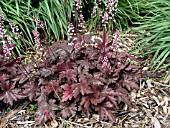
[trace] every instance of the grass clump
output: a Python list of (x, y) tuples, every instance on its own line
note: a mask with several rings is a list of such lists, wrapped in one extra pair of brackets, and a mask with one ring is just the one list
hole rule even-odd
[(170, 5), (170, 1), (166, 0), (150, 0), (148, 1), (142, 1), (138, 3), (141, 8), (141, 15), (143, 15), (143, 18), (139, 20), (139, 21), (135, 23), (135, 25), (139, 26), (134, 29), (137, 32), (142, 32), (142, 33), (139, 38), (139, 39), (135, 45), (137, 49), (133, 51), (144, 51), (142, 55), (154, 55), (150, 64), (150, 68), (155, 71), (157, 71), (164, 68), (168, 70), (170, 66), (169, 60), (170, 58), (170, 33), (169, 35), (170, 29), (170, 9), (169, 11)]

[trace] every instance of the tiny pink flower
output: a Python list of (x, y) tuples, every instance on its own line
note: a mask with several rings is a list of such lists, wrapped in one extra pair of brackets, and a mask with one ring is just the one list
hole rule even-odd
[(33, 16), (34, 20), (37, 26), (39, 23), (39, 21), (36, 16)]
[(103, 62), (102, 64), (102, 68), (106, 67), (107, 66), (107, 62)]
[(39, 33), (37, 30), (33, 30), (33, 34), (35, 38), (39, 37), (40, 34)]
[(98, 15), (101, 16), (102, 16), (102, 13), (100, 8), (98, 8)]
[(109, 17), (108, 13), (106, 11), (104, 14), (104, 21), (108, 21)]
[(95, 18), (96, 14), (97, 6), (94, 6), (93, 9), (92, 14)]
[(79, 48), (80, 46), (80, 44), (79, 43), (75, 43), (74, 48), (75, 49)]
[(106, 67), (108, 64), (108, 57), (105, 55), (102, 61), (102, 68)]

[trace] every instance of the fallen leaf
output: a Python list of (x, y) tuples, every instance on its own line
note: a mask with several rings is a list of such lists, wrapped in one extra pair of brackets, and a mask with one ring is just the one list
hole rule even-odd
[(58, 124), (58, 122), (57, 121), (53, 119), (51, 122), (51, 128), (57, 128)]
[(157, 97), (156, 96), (152, 96), (152, 97), (153, 98), (159, 107), (160, 103)]
[(161, 128), (161, 127), (160, 123), (156, 117), (152, 117), (152, 123), (154, 126), (154, 128)]
[(163, 106), (163, 110), (164, 114), (167, 114), (167, 107), (165, 106)]
[(152, 80), (147, 80), (146, 82), (148, 86), (149, 87), (153, 87), (152, 82)]

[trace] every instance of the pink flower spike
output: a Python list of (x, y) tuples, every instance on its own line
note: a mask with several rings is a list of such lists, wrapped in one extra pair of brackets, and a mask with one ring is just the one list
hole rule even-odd
[(33, 34), (35, 38), (39, 37), (39, 32), (37, 30), (33, 30)]
[(108, 64), (108, 57), (105, 55), (102, 61), (102, 68), (106, 67)]
[(93, 9), (92, 14), (95, 18), (96, 14), (97, 6), (94, 6)]
[(38, 20), (36, 16), (33, 16), (35, 23), (38, 24)]
[(117, 28), (116, 31), (116, 37), (119, 38), (120, 32)]
[(106, 11), (104, 14), (104, 21), (108, 21), (109, 17), (108, 13)]

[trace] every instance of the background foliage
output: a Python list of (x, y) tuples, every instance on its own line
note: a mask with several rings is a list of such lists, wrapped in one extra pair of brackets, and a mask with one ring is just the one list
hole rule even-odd
[(22, 38), (16, 42), (13, 43), (17, 44), (17, 47), (19, 50), (20, 53), (24, 48), (25, 50), (25, 46), (32, 47), (33, 49), (33, 41), (31, 31), (33, 28), (33, 12), (35, 12), (36, 11), (32, 8), (30, 0), (29, 0), (26, 2), (15, 0), (9, 0), (11, 1), (5, 0), (1, 0), (0, 3), (0, 13), (2, 13), (3, 11), (6, 21), (14, 23), (14, 24), (19, 26), (20, 30), (21, 30), (24, 37), (25, 38)]
[[(131, 27), (134, 21), (136, 21), (142, 17), (138, 14), (140, 13), (139, 11), (138, 2), (141, 2), (138, 0), (118, 0), (118, 2), (116, 6), (115, 5), (115, 10), (112, 15), (112, 20), (109, 20), (109, 24), (108, 29), (112, 34), (113, 32), (116, 28), (120, 30), (126, 31), (129, 28), (127, 27)], [(97, 24), (99, 24), (99, 16), (98, 16), (94, 18), (92, 17), (88, 19), (88, 23), (87, 21), (90, 31), (92, 28), (93, 27), (97, 27)], [(101, 3), (100, 8), (103, 13), (106, 12), (106, 1), (108, 0), (102, 0)], [(87, 7), (91, 8), (91, 9), (88, 9), (89, 18), (93, 10), (92, 9), (94, 5), (95, 5), (94, 2), (88, 2)]]
[[(170, 66), (170, 60), (169, 62), (170, 56), (170, 30), (170, 5), (170, 1), (168, 0), (151, 0), (147, 1), (144, 1), (138, 2), (138, 7), (140, 7), (140, 15), (143, 17), (137, 21), (139, 22), (135, 22), (135, 25), (139, 26), (134, 29), (137, 32), (142, 32), (136, 44), (135, 45), (137, 50), (134, 51), (143, 51), (143, 55), (153, 55), (153, 58), (150, 64), (151, 70), (152, 68), (155, 72), (156, 71), (163, 68), (167, 68), (167, 71)], [(139, 48), (137, 48), (138, 47), (139, 45)]]
[(35, 25), (33, 16), (35, 16), (39, 19), (45, 23), (46, 29), (43, 33), (46, 33), (46, 38), (48, 42), (51, 42), (51, 40), (55, 41), (60, 39), (64, 39), (66, 37), (67, 33), (67, 23), (71, 18), (72, 4), (73, 0), (55, 0), (57, 1), (51, 0), (39, 0), (35, 1), (29, 0), (20, 1), (16, 0), (1, 0), (0, 3), (0, 13), (4, 13), (6, 20), (12, 22), (16, 25), (18, 25), (23, 34), (21, 39), (14, 43), (17, 44), (17, 47), (22, 54), (24, 54), (26, 48), (34, 48), (34, 41), (32, 31), (36, 26)]

